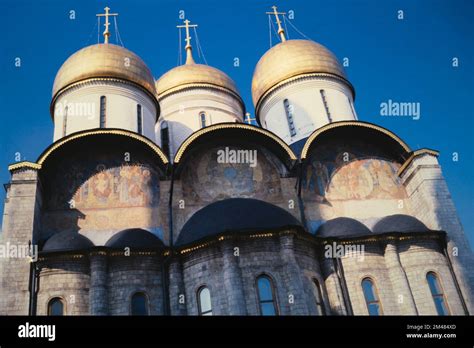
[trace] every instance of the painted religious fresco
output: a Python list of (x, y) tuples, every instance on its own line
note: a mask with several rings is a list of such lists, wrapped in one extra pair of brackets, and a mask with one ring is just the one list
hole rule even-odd
[(211, 201), (237, 197), (262, 199), (281, 196), (281, 191), (280, 180), (278, 172), (261, 151), (253, 149), (248, 151), (255, 151), (255, 161), (239, 163), (239, 159), (237, 156), (234, 161), (232, 156), (224, 156), (235, 151), (239, 151), (243, 148), (229, 147), (226, 149), (222, 147), (216, 147), (198, 155), (189, 162), (182, 175), (183, 185), (183, 193), (185, 198), (192, 201)]
[[(58, 232), (67, 231), (71, 232), (86, 231), (106, 231), (117, 232), (129, 228), (144, 228), (153, 232), (161, 237), (163, 236), (161, 218), (159, 210), (151, 207), (133, 207), (129, 208), (101, 209), (87, 210), (81, 211), (77, 209), (72, 209), (60, 211), (50, 211), (44, 213), (43, 221), (44, 235), (47, 236)], [(104, 241), (109, 239), (105, 237)]]
[(82, 164), (74, 164), (65, 168), (64, 172), (58, 172), (54, 181), (57, 185), (51, 193), (48, 203), (50, 209), (61, 209), (68, 208), (85, 209), (131, 207), (144, 207), (157, 205), (159, 200), (159, 183), (158, 174), (150, 167), (138, 165), (103, 163), (99, 163), (91, 166), (86, 166)]
[[(346, 146), (321, 146), (313, 151), (314, 154), (304, 169), (303, 186), (303, 191), (307, 199), (313, 198), (318, 201), (335, 200), (387, 199), (405, 198), (406, 194), (397, 174), (400, 165), (383, 157), (383, 154), (371, 148), (366, 148), (361, 144)], [(351, 151), (346, 151), (347, 147)]]
[(137, 163), (132, 164), (111, 160), (102, 159), (95, 161), (69, 161), (64, 163), (59, 170), (53, 174), (54, 178), (49, 178), (45, 193), (45, 211), (43, 217), (44, 234), (48, 235), (56, 232), (85, 230), (100, 231), (119, 231), (125, 228), (136, 227), (147, 228), (151, 230), (160, 228), (161, 224), (160, 212), (157, 208), (159, 204), (159, 175), (151, 166)]

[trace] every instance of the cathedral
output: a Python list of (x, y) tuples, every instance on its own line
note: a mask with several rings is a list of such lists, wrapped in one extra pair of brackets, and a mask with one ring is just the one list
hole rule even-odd
[(255, 120), (251, 117), (236, 85), (226, 73), (209, 65), (196, 63), (193, 54), (195, 25), (186, 19), (179, 30), (185, 32), (184, 62), (157, 79), (139, 56), (121, 46), (109, 43), (111, 10), (99, 15), (105, 23), (104, 41), (81, 49), (66, 59), (55, 76), (50, 107), (55, 137), (35, 162), (25, 161), (10, 164), (0, 242), (0, 315), (339, 315), (469, 315), (474, 313), (474, 257), (462, 227), (438, 161), (437, 150), (412, 147), (387, 128), (360, 120), (354, 105), (355, 90), (338, 59), (328, 48), (307, 39), (288, 39), (283, 24), (285, 14), (273, 7), (269, 13), (280, 40), (261, 57), (254, 70), (251, 89)]

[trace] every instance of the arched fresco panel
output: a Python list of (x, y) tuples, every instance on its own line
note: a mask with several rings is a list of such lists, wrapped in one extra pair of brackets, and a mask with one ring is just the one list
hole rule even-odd
[[(152, 206), (158, 204), (159, 196), (159, 182), (157, 173), (153, 169), (142, 165), (102, 163), (97, 164), (94, 169), (80, 164), (74, 164), (63, 172), (57, 172), (57, 185), (53, 194), (49, 197), (48, 208), (52, 210), (63, 209), (73, 206), (78, 209), (122, 208), (129, 207)], [(63, 180), (59, 180), (59, 176), (63, 176)]]
[(335, 146), (322, 146), (318, 147), (305, 166), (303, 176), (303, 191), (306, 199), (321, 201), (341, 200), (386, 199), (406, 198), (406, 194), (397, 174), (400, 164), (383, 156), (383, 152), (358, 143), (356, 147), (348, 147), (343, 145)]
[[(270, 163), (263, 151), (257, 149), (253, 149), (230, 146), (226, 147), (215, 147), (204, 152), (197, 153), (187, 164), (182, 174), (183, 193), (184, 197), (187, 201), (196, 202), (200, 201), (209, 202), (222, 199), (241, 197), (245, 198), (272, 199), (281, 197), (281, 187), (279, 174), (274, 165)], [(229, 156), (222, 161), (219, 151), (226, 151), (230, 154), (233, 152), (237, 156), (235, 161)], [(255, 158), (256, 162), (242, 161), (238, 161), (249, 151)], [(238, 152), (243, 150), (247, 152)]]
[(339, 139), (335, 139), (330, 142), (319, 145), (312, 149), (312, 153), (303, 167), (302, 194), (305, 205), (305, 211), (308, 229), (314, 233), (323, 222), (339, 217), (348, 217), (360, 220), (369, 225), (374, 221), (382, 216), (406, 213), (406, 192), (397, 174), (400, 164), (393, 160), (385, 153), (383, 148), (359, 141), (343, 141)]
[(158, 210), (160, 195), (159, 173), (150, 165), (136, 162), (132, 163), (110, 159), (105, 157), (87, 161), (71, 161), (65, 160), (53, 173), (48, 179), (49, 184), (45, 191), (45, 213), (43, 219), (45, 236), (65, 230), (76, 231), (87, 234), (87, 232), (106, 231), (111, 232), (102, 236), (99, 240), (110, 238), (110, 233), (114, 233), (125, 228), (137, 227), (146, 228), (158, 235), (162, 235), (160, 218)]

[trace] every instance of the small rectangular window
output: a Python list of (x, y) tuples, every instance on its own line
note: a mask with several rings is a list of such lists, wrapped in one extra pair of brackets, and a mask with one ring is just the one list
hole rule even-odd
[(66, 136), (67, 132), (67, 120), (68, 112), (68, 108), (66, 105), (63, 117), (63, 137)]
[(347, 97), (349, 104), (350, 105), (352, 114), (355, 120), (357, 120), (357, 116), (356, 116), (354, 108), (353, 103), (349, 97)]
[(106, 124), (106, 98), (105, 96), (101, 96), (100, 99), (100, 128), (105, 128)]
[(325, 91), (321, 89), (320, 92), (327, 117), (329, 122), (333, 122), (330, 111), (328, 105), (326, 97), (326, 95)]
[(200, 120), (201, 126), (202, 128), (206, 127), (206, 114), (205, 112), (201, 112), (200, 115)]
[(293, 105), (289, 103), (288, 99), (285, 99), (284, 102), (284, 106), (286, 114), (288, 124), (289, 128), (290, 134), (292, 137), (296, 135), (296, 129), (294, 123), (294, 116), (293, 118), (294, 112), (294, 107)]
[(143, 134), (142, 125), (142, 108), (140, 104), (138, 104), (137, 107), (137, 131), (139, 134)]
[(161, 139), (161, 147), (162, 149), (168, 157), (170, 156), (170, 152), (169, 135), (169, 130), (168, 125), (166, 121), (165, 121), (163, 122), (162, 122), (160, 131)]

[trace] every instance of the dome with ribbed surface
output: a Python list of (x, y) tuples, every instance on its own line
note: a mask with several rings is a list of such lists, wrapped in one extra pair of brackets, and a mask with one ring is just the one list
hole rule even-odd
[(191, 63), (192, 64), (185, 64), (172, 69), (166, 73), (159, 79), (156, 82), (156, 88), (159, 99), (171, 93), (190, 87), (212, 87), (221, 88), (230, 92), (240, 98), (239, 92), (233, 80), (223, 72), (213, 67), (207, 65)]
[(257, 64), (254, 73), (252, 83), (252, 96), (255, 107), (261, 98), (273, 87), (284, 80), (303, 74), (318, 73), (325, 73), (334, 75), (346, 79), (345, 71), (334, 54), (325, 47), (315, 42), (308, 40), (287, 40), (276, 45), (264, 54)]
[(62, 90), (72, 84), (90, 78), (115, 78), (124, 80), (135, 83), (154, 95), (155, 91), (154, 80), (151, 72), (147, 66), (139, 56), (123, 47), (111, 44), (96, 44), (84, 48), (71, 55), (64, 63), (59, 70), (56, 76), (53, 87), (53, 98)]

